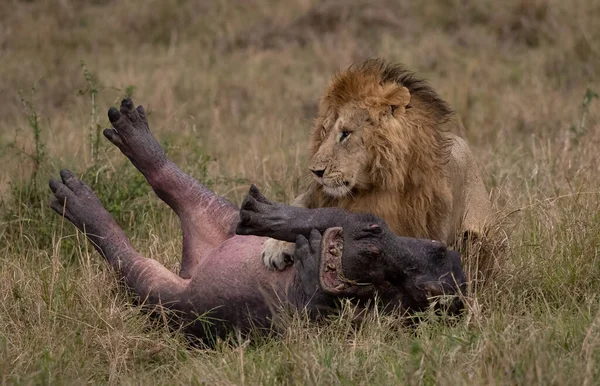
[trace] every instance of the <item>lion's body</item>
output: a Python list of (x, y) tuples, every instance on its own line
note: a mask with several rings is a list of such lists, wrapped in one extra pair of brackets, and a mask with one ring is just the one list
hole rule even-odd
[[(472, 155), (464, 140), (453, 133), (461, 126), (451, 109), (430, 86), (400, 66), (390, 66), (379, 60), (369, 60), (359, 65), (353, 66), (334, 77), (320, 102), (319, 114), (310, 141), (310, 169), (316, 175), (294, 204), (310, 208), (323, 207), (340, 207), (353, 212), (368, 212), (380, 216), (397, 235), (441, 240), (450, 245), (460, 244), (466, 234), (482, 235), (491, 216), (491, 208), (487, 193)], [(265, 263), (275, 255), (267, 250), (273, 246), (266, 246)]]

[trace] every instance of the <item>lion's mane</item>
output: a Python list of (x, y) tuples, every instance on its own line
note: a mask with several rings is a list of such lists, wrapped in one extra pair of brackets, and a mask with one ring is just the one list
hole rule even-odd
[(307, 207), (340, 207), (357, 212), (370, 212), (382, 217), (396, 234), (442, 240), (452, 209), (452, 194), (445, 167), (449, 160), (452, 144), (446, 133), (448, 124), (453, 118), (454, 112), (427, 83), (400, 65), (390, 65), (377, 58), (350, 67), (333, 78), (320, 102), (319, 113), (310, 141), (310, 156), (315, 155), (322, 143), (320, 132), (325, 115), (346, 106), (369, 110), (372, 115), (377, 115), (379, 109), (394, 108), (394, 101), (389, 99), (391, 89), (398, 86), (405, 87), (410, 92), (410, 104), (397, 107), (404, 109), (395, 121), (375, 125), (366, 138), (365, 143), (369, 161), (369, 167), (361, 178), (369, 180), (371, 188), (341, 197), (328, 196), (316, 181), (310, 183), (304, 200)]

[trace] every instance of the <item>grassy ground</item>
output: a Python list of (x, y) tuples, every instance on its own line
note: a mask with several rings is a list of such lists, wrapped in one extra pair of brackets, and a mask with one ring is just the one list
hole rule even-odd
[[(0, 5), (0, 217), (0, 383), (48, 383), (365, 384), (600, 384), (600, 101), (594, 95), (600, 92), (600, 4), (599, 0), (415, 1), (312, 0), (272, 1), (98, 0), (26, 1), (5, 0)], [(72, 228), (49, 210), (46, 180), (62, 167), (70, 167), (90, 183), (142, 252), (176, 270), (181, 245), (177, 219), (153, 195), (141, 177), (107, 141), (97, 138), (98, 128), (107, 127), (106, 109), (127, 94), (149, 109), (152, 129), (182, 168), (238, 204), (251, 181), (280, 201), (292, 201), (303, 175), (308, 134), (319, 96), (333, 72), (372, 55), (403, 63), (422, 74), (461, 115), (466, 127), (465, 135), (475, 153), (499, 211), (507, 218), (510, 247), (504, 269), (496, 283), (471, 298), (467, 315), (454, 326), (429, 320), (413, 331), (398, 329), (393, 318), (380, 316), (356, 330), (343, 315), (326, 326), (309, 325), (301, 318), (290, 321), (282, 335), (253, 342), (232, 339), (211, 350), (189, 348), (182, 338), (132, 305), (100, 258)]]

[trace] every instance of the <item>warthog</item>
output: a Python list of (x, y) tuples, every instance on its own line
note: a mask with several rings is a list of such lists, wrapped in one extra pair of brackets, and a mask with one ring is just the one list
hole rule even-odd
[[(246, 330), (252, 327), (269, 327), (275, 312), (281, 305), (307, 311), (313, 318), (333, 312), (340, 298), (348, 298), (359, 304), (376, 296), (389, 308), (402, 307), (406, 310), (421, 310), (429, 306), (431, 296), (454, 295), (464, 288), (465, 280), (458, 253), (449, 250), (440, 242), (395, 236), (381, 219), (369, 214), (353, 214), (337, 208), (307, 209), (276, 204), (263, 197), (253, 185), (239, 210), (224, 198), (216, 195), (177, 167), (168, 157), (150, 131), (144, 110), (140, 105), (137, 109), (129, 98), (121, 103), (120, 111), (112, 107), (107, 114), (114, 129), (106, 129), (103, 134), (126, 155), (147, 180), (158, 196), (173, 209), (180, 218), (183, 234), (183, 252), (180, 274), (175, 274), (156, 261), (142, 256), (132, 246), (126, 235), (89, 187), (68, 170), (61, 170), (61, 182), (51, 178), (49, 185), (55, 197), (50, 206), (85, 233), (96, 249), (121, 276), (140, 301), (148, 305), (159, 305), (173, 310), (185, 325), (188, 332), (202, 338), (210, 334), (222, 334), (233, 329)], [(295, 242), (296, 248), (293, 265), (282, 271), (270, 271), (263, 265), (261, 254), (266, 237)], [(458, 296), (453, 296), (448, 306), (449, 312), (456, 312), (463, 306)], [(197, 316), (207, 314), (213, 322), (209, 325)]]

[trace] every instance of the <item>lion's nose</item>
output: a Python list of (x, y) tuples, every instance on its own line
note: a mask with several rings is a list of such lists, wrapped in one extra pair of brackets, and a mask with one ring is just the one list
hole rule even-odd
[(324, 174), (325, 170), (325, 169), (320, 170), (310, 169), (317, 177), (322, 178)]

